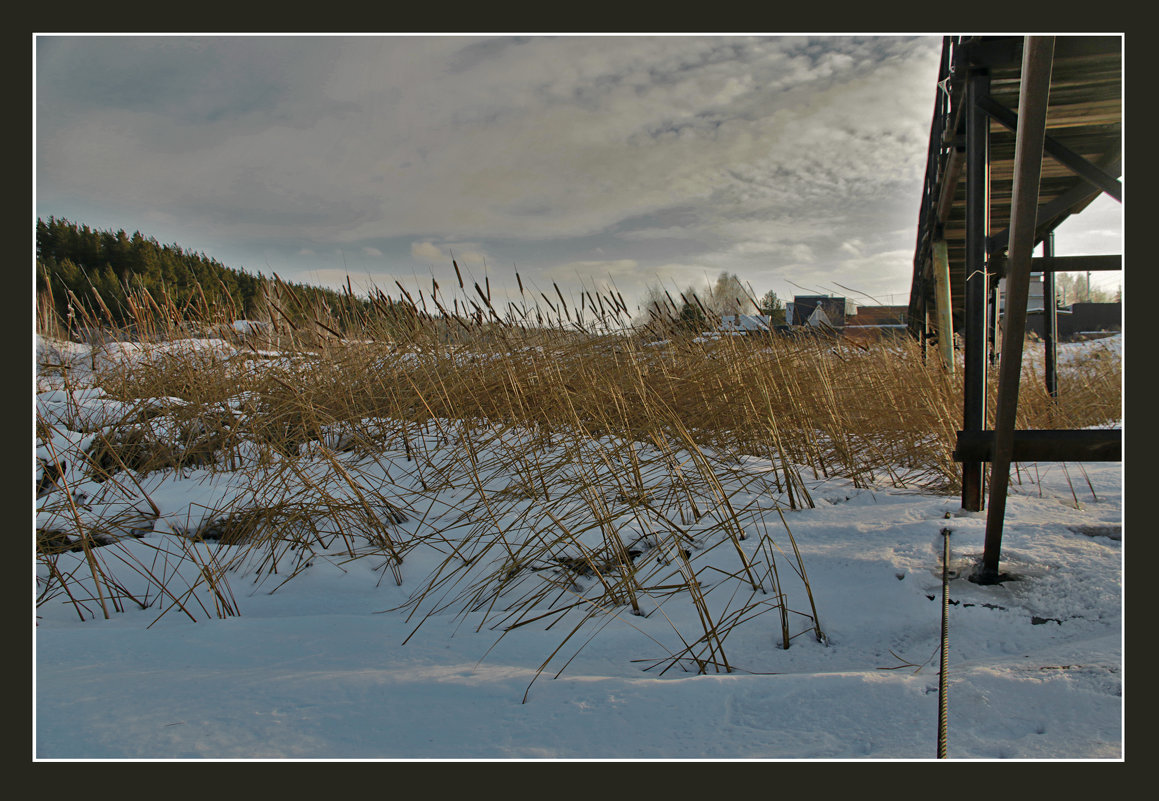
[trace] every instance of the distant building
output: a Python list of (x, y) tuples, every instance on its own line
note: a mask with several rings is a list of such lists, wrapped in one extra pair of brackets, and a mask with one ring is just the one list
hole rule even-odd
[(846, 337), (865, 339), (873, 339), (907, 332), (907, 324), (908, 306), (857, 306), (855, 315), (846, 318), (844, 333)]
[(768, 333), (771, 328), (771, 318), (766, 315), (755, 315), (744, 314), (740, 315), (721, 315), (720, 331), (732, 333), (736, 332), (745, 333)]
[[(1122, 302), (1112, 303), (1074, 303), (1067, 307), (1062, 307), (1056, 310), (1057, 337), (1061, 340), (1070, 339), (1086, 333), (1118, 331), (1122, 330)], [(1026, 321), (1026, 331), (1032, 331), (1040, 337), (1045, 337), (1045, 315), (1040, 310), (1036, 313), (1032, 310)]]
[(808, 295), (797, 295), (787, 309), (787, 321), (792, 325), (798, 326), (809, 325), (815, 327), (822, 325), (827, 325), (836, 329), (842, 329), (846, 324), (846, 317), (855, 313), (856, 306), (843, 297)]

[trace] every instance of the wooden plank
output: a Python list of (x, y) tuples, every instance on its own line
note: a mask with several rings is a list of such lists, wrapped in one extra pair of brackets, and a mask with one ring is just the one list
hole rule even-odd
[[(1122, 38), (1118, 36), (1063, 36), (1057, 38), (1057, 59), (1065, 64), (1078, 66), (1098, 64), (1111, 60), (1121, 60), (1122, 48)], [(990, 67), (995, 70), (1006, 68), (1012, 69), (1016, 75), (1022, 55), (1023, 44), (1022, 37), (986, 37), (978, 41), (967, 42), (961, 45), (962, 55), (972, 65)]]
[[(1037, 217), (1036, 236), (1040, 238), (1064, 219), (1072, 213), (1083, 208), (1102, 193), (1084, 182), (1080, 182), (1068, 190), (1038, 208)], [(999, 250), (1006, 247), (1010, 232), (1008, 228), (992, 235), (989, 240), (990, 250)], [(1105, 171), (1117, 173), (1121, 162), (1121, 154), (1116, 152), (1101, 166)]]
[[(1047, 134), (1044, 138), (1044, 151), (1066, 168), (1121, 202), (1122, 196), (1122, 187), (1117, 176), (1111, 176), (1062, 143)], [(1017, 131), (1019, 116), (991, 98), (986, 96), (979, 101), (986, 112), (1010, 131)]]

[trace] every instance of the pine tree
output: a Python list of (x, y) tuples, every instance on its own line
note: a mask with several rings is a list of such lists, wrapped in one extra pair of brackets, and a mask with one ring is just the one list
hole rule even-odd
[(769, 290), (760, 300), (758, 304), (761, 314), (768, 316), (772, 325), (784, 325), (786, 321), (786, 311), (782, 302), (773, 290)]
[(683, 303), (678, 316), (678, 326), (683, 330), (689, 333), (697, 333), (701, 331), (705, 328), (706, 319), (705, 315), (699, 306), (693, 302), (686, 300)]
[[(97, 292), (119, 323), (128, 312), (124, 305), (127, 292), (146, 291), (160, 304), (171, 301), (181, 308), (193, 299), (196, 308), (201, 307), (201, 294), (213, 313), (249, 316), (262, 315), (264, 276), (230, 268), (201, 253), (183, 249), (179, 244), (164, 245), (136, 230), (131, 237), (123, 230), (104, 232), (51, 216), (48, 220), (38, 219), (36, 227), (37, 278), (38, 302), (51, 286), (52, 303), (62, 318), (68, 317), (70, 289), (82, 307), (71, 309), (75, 317), (85, 312), (104, 318), (105, 314), (96, 297)], [(332, 290), (286, 283), (286, 291), (299, 300), (283, 309), (301, 317), (317, 309), (337, 309), (353, 303), (364, 313), (373, 306), (369, 300), (346, 299)]]

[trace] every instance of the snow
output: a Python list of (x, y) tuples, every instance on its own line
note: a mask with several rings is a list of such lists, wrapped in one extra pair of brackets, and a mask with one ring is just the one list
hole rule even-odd
[[(304, 447), (294, 472), (254, 459), (245, 472), (200, 468), (147, 474), (116, 488), (85, 481), (72, 454), (117, 413), (116, 402), (81, 382), (93, 355), (83, 346), (38, 342), (38, 351), (74, 365), (70, 389), (39, 376), (37, 406), (55, 432), (36, 448), (40, 461), (58, 453), (71, 487), (86, 494), (75, 514), (88, 522), (115, 514), (149, 516), (143, 493), (161, 512), (135, 537), (92, 550), (103, 567), (147, 605), (101, 615), (99, 601), (86, 601), (86, 620), (61, 592), (35, 607), (33, 758), (37, 760), (925, 760), (937, 757), (943, 547), (949, 537), (948, 756), (952, 759), (1121, 760), (1123, 756), (1122, 630), (1122, 464), (1017, 464), (1007, 508), (1001, 568), (1015, 579), (985, 587), (966, 578), (982, 554), (986, 513), (964, 513), (959, 498), (805, 475), (814, 508), (793, 509), (769, 486), (772, 464), (759, 458), (714, 459), (712, 469), (748, 535), (738, 542), (726, 536), (726, 518), (712, 509), (685, 528), (696, 543), (684, 562), (660, 535), (638, 560), (661, 581), (664, 570), (694, 569), (717, 621), (744, 608), (753, 616), (732, 628), (723, 646), (731, 671), (710, 667), (703, 675), (672, 655), (698, 634), (697, 607), (684, 597), (642, 592), (637, 615), (627, 603), (584, 618), (582, 608), (508, 630), (498, 607), (561, 572), (525, 570), (491, 610), (462, 600), (484, 582), (478, 574), (508, 540), (546, 538), (558, 525), (579, 531), (571, 547), (600, 548), (603, 527), (580, 531), (591, 508), (579, 500), (608, 471), (598, 456), (616, 452), (617, 443), (602, 441), (558, 461), (553, 485), (571, 494), (545, 514), (502, 454), (518, 451), (532, 434), (511, 429), (480, 434), (448, 423), (412, 433), (411, 447), (426, 460), (407, 461), (402, 445), (374, 455), (340, 450), (340, 430)], [(335, 536), (309, 551), (283, 551), (276, 574), (258, 551), (189, 536), (255, 504), (287, 504), (308, 480), (340, 501), (327, 525), (350, 531), (357, 513), (377, 515), (377, 530), (408, 546), (400, 565), (385, 552)], [(738, 577), (739, 549), (754, 566), (775, 550), (792, 638), (784, 649), (779, 606)], [(421, 598), (452, 546), (475, 549), (475, 560)], [(379, 489), (359, 510), (330, 463), (336, 458), (360, 486)], [(38, 527), (63, 526), (59, 491), (38, 499)], [(88, 569), (83, 552), (64, 552), (56, 565), (83, 585)], [(648, 519), (626, 505), (614, 507), (615, 525), (624, 538)], [(477, 482), (470, 481), (462, 446), (466, 436), (480, 436)], [(570, 579), (572, 598), (595, 597), (597, 579), (581, 574)], [(99, 358), (148, 358), (143, 348), (105, 348)], [(670, 474), (647, 472), (648, 492), (662, 493)], [(185, 345), (228, 357), (229, 347), (219, 341)], [(181, 602), (163, 595), (141, 566), (180, 594)], [(48, 583), (47, 568), (37, 565), (36, 593)], [(424, 488), (419, 471), (446, 479)], [(814, 635), (811, 601), (823, 638)], [(217, 576), (216, 595), (204, 576)]]

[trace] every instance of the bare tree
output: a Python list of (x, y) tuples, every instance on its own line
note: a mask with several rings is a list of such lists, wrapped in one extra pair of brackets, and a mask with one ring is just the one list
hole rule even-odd
[(1090, 302), (1101, 303), (1114, 302), (1120, 298), (1115, 291), (1110, 290), (1090, 285), (1089, 273), (1074, 273), (1060, 272), (1055, 274), (1055, 288), (1056, 300), (1063, 305), (1069, 305), (1076, 302)]
[(719, 315), (734, 315), (755, 313), (759, 310), (752, 298), (752, 293), (746, 288), (737, 275), (725, 271), (720, 273), (715, 283), (710, 289), (706, 305), (714, 312)]
[(674, 304), (668, 292), (658, 285), (650, 285), (645, 288), (644, 296), (640, 306), (640, 313), (636, 320), (636, 326), (641, 328), (650, 327), (658, 331), (667, 331), (674, 325), (678, 312), (678, 306)]

